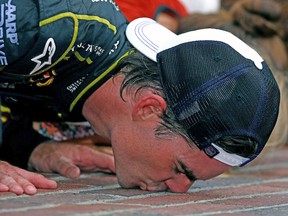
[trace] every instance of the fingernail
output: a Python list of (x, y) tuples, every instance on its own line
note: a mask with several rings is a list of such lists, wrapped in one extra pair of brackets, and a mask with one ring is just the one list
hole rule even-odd
[(68, 169), (67, 172), (67, 177), (71, 178), (75, 178), (78, 177), (78, 173), (76, 168), (74, 167), (72, 167)]
[(57, 182), (56, 182), (52, 180), (50, 180), (51, 189), (52, 188), (57, 188)]
[(37, 191), (38, 190), (34, 187), (30, 185), (31, 186), (27, 186), (25, 189), (25, 192), (29, 194), (35, 194)]

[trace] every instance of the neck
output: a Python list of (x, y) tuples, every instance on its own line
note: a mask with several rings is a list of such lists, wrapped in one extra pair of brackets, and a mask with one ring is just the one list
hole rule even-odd
[(123, 114), (124, 106), (127, 104), (120, 98), (120, 86), (122, 81), (122, 77), (116, 76), (118, 77), (111, 78), (107, 81), (88, 98), (84, 104), (82, 111), (84, 116), (91, 125), (97, 134), (104, 137), (109, 138), (110, 140), (113, 128), (121, 118)]

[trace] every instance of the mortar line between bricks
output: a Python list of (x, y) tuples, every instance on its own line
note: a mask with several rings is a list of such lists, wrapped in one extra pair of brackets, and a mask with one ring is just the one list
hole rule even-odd
[[(76, 189), (65, 190), (61, 190), (50, 192), (49, 191), (35, 194), (33, 197), (40, 196), (54, 195), (61, 194), (76, 193), (83, 192), (87, 192), (97, 190), (114, 189), (119, 188), (119, 185), (110, 185), (106, 186), (93, 186), (88, 188)], [(17, 199), (31, 197), (33, 196), (22, 194), (24, 195), (17, 196), (11, 193), (11, 196), (0, 197), (0, 201), (3, 200)]]
[(212, 186), (210, 187), (189, 189), (189, 192), (199, 192), (209, 190), (214, 190), (230, 188), (237, 188), (245, 186), (250, 186), (258, 184), (276, 183), (277, 182), (288, 182), (288, 178), (279, 178), (275, 179), (271, 179), (257, 180), (251, 181), (248, 183), (242, 183), (234, 185), (216, 186)]
[[(288, 182), (288, 178), (280, 178), (276, 179), (268, 179), (255, 181), (247, 183), (243, 183), (235, 185), (217, 186), (208, 187), (202, 188), (193, 188), (188, 191), (190, 193), (200, 192), (203, 191), (218, 190), (230, 188), (236, 188), (246, 186), (250, 186), (258, 184), (263, 184), (281, 182)], [(114, 189), (119, 187), (119, 185), (111, 185), (107, 186), (96, 186), (83, 189), (71, 190), (61, 190), (53, 192), (46, 192), (33, 195), (34, 196), (44, 196), (49, 195), (66, 194), (83, 192), (87, 192), (97, 190)], [(160, 192), (145, 194), (137, 195), (130, 197), (123, 196), (110, 194), (103, 192), (102, 194), (113, 196), (113, 200), (124, 200), (150, 197), (155, 196), (160, 196), (164, 194), (174, 194), (176, 193), (168, 192)], [(3, 200), (17, 199), (29, 197), (32, 197), (28, 195), (23, 195), (19, 196), (11, 195), (12, 196), (0, 197), (0, 201)], [(118, 198), (115, 197), (117, 196)]]
[(17, 208), (10, 209), (12, 208), (6, 209), (0, 209), (0, 214), (5, 213), (20, 212), (33, 210), (44, 209), (57, 207), (62, 205), (60, 204), (43, 204), (45, 205), (32, 206)]
[[(217, 201), (221, 201), (234, 199), (253, 198), (262, 196), (273, 195), (284, 195), (288, 194), (288, 189), (287, 191), (271, 192), (259, 193), (251, 195), (252, 194), (246, 195), (233, 196), (218, 198), (210, 199), (194, 201), (178, 203), (158, 205), (154, 205), (148, 204), (149, 205), (143, 204), (133, 204), (129, 203), (130, 206), (139, 206), (156, 208), (163, 207), (171, 207), (187, 205), (192, 204), (198, 204), (209, 203)], [(115, 202), (116, 200), (106, 200), (106, 202), (97, 200), (98, 201), (92, 201), (94, 200), (91, 201), (79, 202), (76, 204), (81, 205), (101, 204), (107, 204), (111, 205), (111, 203), (119, 205), (127, 205), (127, 203), (121, 203)], [(121, 200), (117, 200), (119, 201), (121, 201)]]
[[(152, 209), (157, 208), (163, 208), (181, 206), (192, 204), (198, 204), (209, 203), (217, 201), (221, 201), (235, 199), (252, 198), (260, 196), (275, 195), (283, 195), (288, 194), (288, 191), (282, 191), (278, 192), (271, 192), (245, 195), (237, 196), (232, 196), (228, 197), (211, 199), (187, 202), (174, 204), (155, 205), (131, 204), (128, 205), (132, 206), (140, 206), (144, 208), (139, 209), (138, 207), (137, 210), (145, 209), (148, 207)], [(5, 213), (17, 212), (21, 212), (34, 209), (34, 210), (39, 209), (44, 209), (58, 207), (62, 205), (66, 205), (67, 203), (63, 202), (65, 203), (57, 204), (48, 204), (40, 205), (32, 207), (25, 207), (10, 209), (0, 209), (0, 214)], [(115, 202), (117, 199), (115, 200), (98, 201), (80, 202), (76, 202), (72, 204), (77, 205), (82, 205), (103, 204), (107, 204), (111, 205), (111, 202), (114, 201), (114, 203), (112, 204), (119, 205), (127, 205), (127, 203), (123, 204)], [(130, 209), (126, 210), (107, 211), (100, 213), (96, 213), (92, 215), (99, 216), (113, 213), (124, 213), (128, 211), (134, 210), (136, 209)], [(133, 198), (135, 199), (135, 195)]]
[[(251, 211), (255, 211), (269, 209), (273, 208), (286, 207), (288, 206), (288, 203), (283, 204), (274, 205), (266, 206), (256, 207), (241, 209), (228, 210), (222, 211), (209, 212), (201, 213), (193, 213), (193, 216), (207, 216), (214, 215), (231, 214), (247, 212)], [(191, 214), (184, 214), (180, 216), (184, 216), (189, 215)]]
[[(283, 195), (288, 194), (288, 191), (282, 192), (283, 191), (279, 192), (261, 193), (250, 195), (234, 196), (230, 197), (211, 199), (206, 200), (194, 201), (187, 202), (174, 204), (154, 205), (148, 204), (150, 205), (136, 204), (129, 204), (129, 206), (137, 206), (137, 207), (141, 206), (143, 208), (139, 208), (135, 209), (135, 208), (123, 210), (123, 209), (109, 211), (94, 213), (92, 214), (94, 216), (98, 216), (111, 215), (120, 214), (137, 211), (141, 211), (147, 209), (148, 206), (150, 210), (151, 209), (157, 209), (173, 207), (177, 207), (186, 205), (197, 204), (201, 203), (201, 204), (214, 202), (217, 201), (221, 201), (234, 199), (253, 198), (258, 196), (277, 195)], [(233, 210), (227, 210), (227, 212), (225, 211), (221, 212), (223, 211), (212, 212), (202, 213), (198, 215), (193, 213), (193, 216), (206, 216), (212, 215), (216, 213), (218, 214), (223, 213), (229, 213), (229, 211), (235, 211)], [(110, 204), (111, 206), (111, 202), (109, 203), (98, 203), (100, 202), (95, 203), (91, 202), (87, 203), (88, 202), (82, 203), (77, 203), (81, 205), (92, 204)], [(256, 209), (264, 208), (267, 206), (259, 206), (261, 207), (256, 207), (250, 208), (250, 212)], [(86, 215), (85, 214), (73, 214), (73, 216), (85, 216)], [(278, 207), (282, 205), (288, 206), (288, 204), (284, 204), (274, 205)], [(122, 204), (120, 203), (115, 203), (113, 204), (121, 206)], [(238, 209), (236, 209), (235, 212), (230, 212), (233, 213), (237, 213)], [(123, 204), (123, 205), (127, 205), (127, 203)], [(89, 213), (87, 216), (91, 214)], [(240, 208), (239, 211), (241, 210)]]
[[(69, 181), (69, 178), (68, 178), (64, 176), (58, 175), (54, 175), (50, 176), (49, 174), (51, 173), (45, 173), (45, 172), (43, 173), (39, 172), (39, 173), (44, 175), (46, 174), (46, 178), (47, 177), (52, 180), (59, 181), (67, 181), (67, 178)], [(84, 179), (88, 177), (94, 176), (98, 177), (102, 176), (106, 176), (107, 174), (99, 172), (94, 172), (96, 173), (81, 173), (81, 175), (76, 179)], [(112, 173), (111, 175), (113, 175)]]

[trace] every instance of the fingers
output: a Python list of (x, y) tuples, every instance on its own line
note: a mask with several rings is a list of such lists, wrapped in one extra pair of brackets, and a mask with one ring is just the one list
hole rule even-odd
[(11, 177), (7, 175), (1, 174), (0, 175), (0, 191), (3, 192), (7, 192), (9, 191), (18, 195), (23, 194), (24, 191), (22, 187)]
[[(69, 145), (69, 149), (66, 149), (66, 156), (57, 157), (51, 165), (51, 169), (55, 172), (57, 172), (66, 177), (71, 178), (75, 178), (80, 177), (81, 171), (92, 172), (100, 172), (98, 171), (107, 172), (111, 172), (115, 173), (114, 158), (112, 154), (111, 147), (101, 147), (82, 145)], [(59, 147), (58, 152), (61, 150)]]
[(55, 181), (47, 179), (47, 178), (40, 174), (31, 172), (17, 168), (18, 169), (19, 169), (18, 173), (22, 176), (30, 182), (28, 183), (30, 183), (37, 188), (46, 189), (53, 189), (57, 187), (57, 183)]
[(72, 161), (66, 158), (62, 157), (58, 164), (57, 165), (53, 167), (53, 170), (66, 177), (74, 179), (75, 178), (79, 177), (81, 172), (80, 173), (80, 169), (75, 165), (74, 165)]
[(35, 169), (39, 171), (46, 172), (55, 172), (69, 178), (77, 178), (80, 174), (80, 170), (77, 166), (73, 164), (72, 160), (74, 155), (71, 151), (69, 147), (73, 145), (68, 145), (64, 143), (61, 144), (57, 142), (50, 141), (37, 146), (33, 151), (30, 156), (29, 161), (30, 166)]
[(48, 189), (52, 189), (57, 187), (57, 183), (54, 181), (50, 180), (39, 174), (33, 173), (13, 166), (5, 162), (1, 161), (0, 162), (0, 192), (9, 192), (7, 191), (14, 193), (18, 195), (23, 194), (32, 195), (36, 193), (37, 192), (37, 188)]
[(5, 191), (9, 191), (18, 195), (23, 194), (32, 195), (36, 193), (37, 191), (36, 187), (27, 180), (20, 176), (16, 174), (13, 177), (11, 176), (2, 175), (0, 179), (1, 179), (1, 182), (2, 188), (1, 192)]
[(9, 191), (9, 187), (8, 186), (1, 183), (0, 184), (0, 192), (8, 192)]
[(96, 171), (111, 172), (115, 172), (114, 159), (112, 148), (107, 146), (96, 146), (91, 143), (91, 139), (87, 140), (81, 140), (72, 140), (60, 143), (51, 141), (40, 145), (36, 147), (30, 156), (29, 161), (32, 167), (36, 168), (39, 171), (52, 172), (56, 172), (66, 177), (71, 178), (76, 178), (80, 176), (81, 171), (98, 172)]
[(78, 165), (77, 166), (83, 171), (95, 172), (99, 171), (106, 172), (110, 172), (115, 173), (114, 157), (111, 151), (111, 147), (101, 147), (93, 146), (89, 147), (85, 146), (78, 146), (78, 150), (79, 154), (78, 160), (74, 162)]
[[(65, 170), (67, 171), (64, 171), (62, 175), (72, 179), (78, 178), (79, 177), (81, 173), (79, 168), (76, 166), (70, 166), (70, 167)], [(59, 171), (60, 174), (63, 172)]]
[(81, 173), (80, 168), (75, 165), (71, 160), (67, 158), (62, 157), (58, 160), (55, 160), (53, 164), (52, 162), (50, 165), (51, 170), (54, 172), (59, 173), (59, 174), (68, 178), (74, 179), (79, 177)]

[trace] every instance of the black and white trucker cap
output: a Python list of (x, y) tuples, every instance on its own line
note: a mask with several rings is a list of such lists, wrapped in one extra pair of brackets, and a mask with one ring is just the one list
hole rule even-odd
[[(127, 38), (136, 49), (158, 64), (160, 71), (161, 82), (168, 105), (172, 110), (177, 120), (186, 131), (193, 142), (210, 157), (232, 166), (242, 166), (257, 157), (264, 147), (274, 127), (278, 115), (280, 95), (278, 86), (268, 66), (257, 52), (231, 33), (217, 29), (201, 29), (177, 35), (153, 20), (148, 18), (139, 18), (130, 23), (126, 31)], [(214, 143), (220, 138), (226, 136), (243, 136), (255, 140), (258, 144), (256, 152), (253, 156), (247, 158), (226, 151)]]

